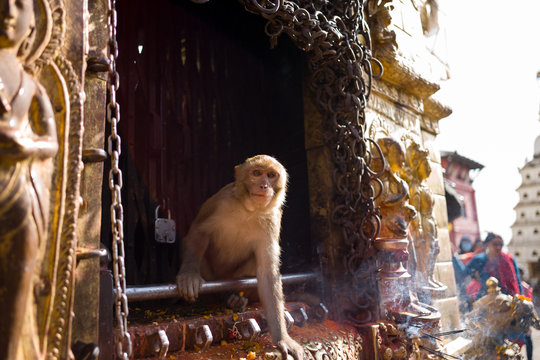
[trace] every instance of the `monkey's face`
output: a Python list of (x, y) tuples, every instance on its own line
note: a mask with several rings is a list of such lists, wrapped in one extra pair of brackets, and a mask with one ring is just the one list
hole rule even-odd
[(280, 209), (285, 200), (285, 193), (288, 177), (286, 170), (277, 160), (270, 156), (266, 155), (257, 155), (245, 160), (242, 164), (235, 166), (235, 177), (234, 196), (244, 204), (249, 211), (262, 210)]
[(247, 180), (249, 195), (252, 201), (259, 206), (265, 206), (269, 204), (274, 195), (277, 183), (279, 179), (279, 173), (271, 168), (255, 167), (249, 170), (249, 175)]

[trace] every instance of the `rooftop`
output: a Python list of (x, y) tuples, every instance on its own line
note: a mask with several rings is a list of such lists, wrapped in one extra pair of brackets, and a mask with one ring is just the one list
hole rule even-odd
[(470, 169), (483, 169), (484, 165), (481, 164), (457, 153), (457, 151), (452, 152), (448, 151), (441, 151), (441, 157), (446, 159), (450, 162), (460, 163)]

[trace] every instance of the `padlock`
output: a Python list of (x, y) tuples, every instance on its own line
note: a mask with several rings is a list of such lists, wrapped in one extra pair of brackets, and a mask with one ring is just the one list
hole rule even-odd
[(170, 210), (168, 212), (168, 218), (159, 218), (159, 212), (160, 206), (158, 205), (155, 211), (155, 241), (159, 243), (175, 243), (176, 239), (176, 227), (175, 220), (171, 219)]

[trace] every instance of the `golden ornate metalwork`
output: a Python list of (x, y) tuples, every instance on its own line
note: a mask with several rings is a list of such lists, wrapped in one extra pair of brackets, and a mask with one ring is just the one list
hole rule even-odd
[(379, 46), (384, 45), (390, 45), (394, 51), (398, 46), (396, 40), (396, 35), (394, 31), (389, 29), (392, 19), (390, 12), (393, 9), (392, 0), (374, 0), (368, 2), (368, 6), (367, 10), (368, 14), (368, 21), (370, 25), (370, 31), (373, 42)]
[(383, 169), (380, 179), (382, 184), (381, 196), (377, 199), (376, 203), (381, 209), (381, 229), (377, 239), (401, 239), (405, 246), (399, 249), (407, 250), (408, 239), (407, 241), (409, 223), (416, 217), (416, 211), (409, 203), (409, 188), (406, 182), (398, 176), (404, 166), (405, 160), (405, 153), (401, 144), (396, 140), (391, 137), (385, 137), (377, 140), (377, 144), (379, 145), (384, 156), (384, 159), (376, 159), (383, 162), (381, 165)]
[(399, 322), (407, 321), (410, 317), (419, 318), (429, 315), (436, 311), (430, 307), (420, 303), (412, 290), (411, 277), (407, 269), (409, 241), (409, 224), (416, 216), (416, 210), (409, 203), (409, 188), (406, 182), (397, 175), (404, 169), (405, 159), (405, 152), (400, 142), (391, 137), (383, 137), (376, 140), (385, 158), (375, 158), (377, 163), (381, 162), (382, 173), (379, 178), (382, 184), (381, 196), (377, 198), (376, 205), (380, 207), (381, 217), (381, 229), (374, 245), (379, 251), (378, 257), (379, 261), (378, 286), (380, 294), (381, 314), (385, 320), (395, 320)]
[(81, 68), (75, 71), (69, 57), (79, 56), (60, 52), (65, 40), (65, 8), (62, 0), (23, 0), (16, 4), (8, 0), (3, 0), (0, 15), (4, 29), (0, 38), (1, 119), (0, 128), (0, 211), (2, 222), (0, 233), (0, 305), (10, 316), (0, 323), (0, 358), (15, 359), (70, 358), (70, 338), (72, 295), (76, 242), (75, 231), (79, 202), (79, 180), (81, 169), (82, 111), (83, 97), (80, 85)]
[(361, 336), (351, 331), (347, 332), (347, 331), (340, 330), (338, 331), (331, 331), (326, 338), (322, 339), (313, 338), (309, 340), (305, 339), (301, 342), (304, 349), (304, 359), (309, 360), (325, 359), (334, 360), (352, 360), (360, 358), (363, 350)]
[(528, 332), (531, 325), (540, 330), (540, 320), (537, 315), (533, 304), (529, 299), (521, 295), (512, 296), (501, 293), (497, 279), (492, 277), (487, 280), (488, 294), (481, 298), (473, 304), (473, 309), (466, 317), (467, 336), (473, 340), (471, 348), (465, 355), (466, 359), (486, 360), (491, 359), (521, 359), (519, 348), (512, 340), (516, 341), (523, 335)]
[[(319, 109), (325, 118), (325, 131), (328, 132), (334, 165), (333, 173), (334, 199), (330, 216), (336, 233), (341, 233), (340, 244), (331, 245), (342, 259), (344, 269), (331, 269), (337, 272), (336, 276), (347, 276), (343, 287), (331, 302), (335, 304), (341, 316), (351, 323), (359, 325), (373, 321), (376, 317), (377, 293), (375, 283), (376, 268), (373, 243), (379, 230), (380, 220), (374, 200), (377, 196), (373, 183), (378, 181), (371, 165), (370, 141), (365, 133), (365, 107), (371, 90), (373, 58), (370, 51), (371, 43), (369, 30), (364, 17), (364, 2), (357, 0), (338, 2), (298, 0), (283, 0), (264, 10), (251, 1), (243, 0), (246, 10), (262, 15), (268, 21), (264, 30), (270, 37), (271, 45), (275, 46), (280, 35), (287, 34), (301, 50), (306, 52), (311, 73), (311, 86)], [(347, 298), (343, 297), (340, 293), (347, 293)]]
[[(64, 105), (66, 110), (63, 115), (64, 119), (63, 125), (67, 143), (65, 147), (60, 147), (63, 151), (62, 161), (66, 161), (63, 165), (64, 175), (63, 183), (64, 189), (58, 188), (59, 193), (64, 197), (60, 205), (62, 216), (56, 239), (57, 243), (53, 243), (47, 254), (50, 258), (49, 266), (53, 265), (53, 268), (47, 268), (55, 286), (54, 296), (48, 325), (48, 335), (47, 356), (52, 359), (66, 357), (69, 352), (72, 317), (71, 310), (72, 306), (77, 244), (76, 233), (77, 220), (80, 203), (79, 187), (82, 168), (82, 142), (83, 128), (82, 111), (84, 99), (79, 79), (70, 61), (62, 56), (56, 56), (53, 63), (49, 64), (65, 87), (62, 94), (66, 96)], [(54, 251), (52, 245), (56, 246)], [(63, 194), (59, 191), (63, 190)]]
[(425, 181), (430, 175), (432, 170), (429, 161), (429, 152), (421, 147), (416, 141), (411, 141), (406, 151), (406, 166), (401, 176), (406, 179), (410, 188), (410, 202), (418, 212), (418, 217), (411, 222), (411, 237), (414, 243), (415, 257), (416, 266), (415, 273), (419, 295), (423, 295), (423, 301), (431, 301), (434, 292), (445, 292), (446, 286), (435, 279), (434, 274), (436, 259), (440, 251), (438, 239), (437, 226), (433, 214), (434, 200), (432, 192)]
[(41, 264), (42, 253), (47, 237), (49, 210), (50, 159), (58, 151), (57, 134), (52, 105), (47, 93), (38, 80), (25, 70), (26, 60), (35, 48), (33, 44), (37, 30), (33, 1), (26, 0), (16, 4), (8, 0), (3, 0), (1, 6), (0, 21), (3, 25), (0, 37), (0, 217), (0, 304), (4, 314), (0, 326), (0, 359), (15, 359), (20, 356), (36, 358), (40, 352), (37, 326), (29, 305), (33, 302), (32, 292), (35, 273)]
[(376, 346), (378, 355), (378, 359), (390, 360), (405, 359), (409, 359), (411, 354), (413, 351), (413, 347), (403, 328), (399, 329), (394, 325), (389, 323), (380, 323), (378, 329)]

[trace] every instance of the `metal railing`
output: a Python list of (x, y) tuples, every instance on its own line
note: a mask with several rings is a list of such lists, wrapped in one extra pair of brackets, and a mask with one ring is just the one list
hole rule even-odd
[[(129, 301), (144, 301), (179, 297), (177, 284), (158, 284), (154, 285), (128, 286), (125, 290)], [(248, 289), (257, 287), (257, 278), (247, 278), (244, 279), (208, 282), (203, 284), (200, 289), (199, 294), (206, 294)], [(282, 281), (283, 285), (291, 285), (304, 283), (316, 280), (320, 277), (318, 273), (312, 273), (303, 273), (282, 275)]]

